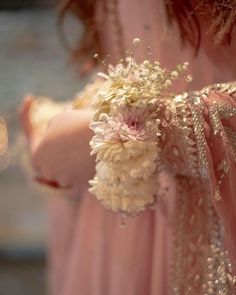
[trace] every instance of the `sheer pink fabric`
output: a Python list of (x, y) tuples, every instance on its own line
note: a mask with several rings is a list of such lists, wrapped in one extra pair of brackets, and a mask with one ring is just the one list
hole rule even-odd
[[(94, 294), (99, 295), (112, 294), (158, 294), (161, 289), (162, 294), (167, 294), (168, 286), (166, 282), (169, 275), (169, 266), (167, 262), (171, 244), (165, 242), (170, 240), (170, 230), (171, 224), (167, 217), (170, 213), (170, 208), (165, 204), (156, 210), (149, 211), (142, 214), (136, 218), (128, 221), (124, 228), (121, 227), (121, 218), (116, 214), (104, 209), (100, 203), (91, 196), (87, 195), (82, 197), (78, 211), (77, 219), (73, 226), (73, 231), (67, 225), (71, 222), (68, 212), (61, 213), (56, 205), (52, 209), (56, 214), (50, 219), (60, 219), (59, 214), (64, 215), (68, 214), (68, 221), (62, 219), (60, 223), (56, 224), (52, 224), (52, 230), (50, 233), (51, 247), (51, 268), (50, 270), (51, 294)], [(55, 204), (58, 200), (54, 200)]]
[[(223, 225), (225, 230), (225, 234), (226, 246), (229, 251), (230, 257), (234, 272), (236, 275), (236, 231), (235, 227), (236, 221), (236, 185), (235, 181), (236, 177), (236, 167), (235, 160), (232, 153), (228, 142), (223, 140), (220, 136), (215, 136), (210, 132), (208, 138), (209, 154), (209, 158), (211, 178), (209, 182), (211, 186), (212, 196), (213, 196), (216, 189), (218, 175), (217, 166), (225, 157), (229, 165), (229, 173), (223, 179), (221, 186), (221, 194), (222, 198), (217, 201), (213, 200), (212, 203)], [(220, 94), (216, 92), (211, 92), (205, 100), (206, 104), (210, 107), (213, 101), (226, 103), (232, 106), (236, 107), (236, 97), (230, 95), (224, 94)], [(223, 128), (228, 127), (235, 131), (236, 129), (236, 120), (235, 116), (223, 121)]]
[[(51, 202), (49, 220), (51, 225), (49, 249), (50, 265), (50, 289), (52, 295), (155, 295), (164, 295), (171, 294), (169, 288), (171, 284), (170, 274), (171, 252), (175, 205), (176, 181), (168, 176), (166, 180), (170, 189), (167, 198), (153, 210), (146, 211), (135, 218), (127, 221), (126, 227), (122, 228), (120, 216), (106, 210), (94, 197), (87, 194), (80, 197), (80, 203), (76, 206), (68, 200), (63, 200), (54, 198)], [(190, 65), (190, 72), (194, 78), (193, 83), (189, 85), (179, 83), (175, 88), (176, 92), (188, 89), (200, 89), (204, 86), (215, 83), (236, 80), (236, 61), (233, 57), (236, 52), (235, 41), (230, 48), (220, 49), (216, 52), (212, 44), (207, 43), (207, 37), (197, 57), (193, 57), (193, 52), (188, 46), (182, 47), (180, 42), (177, 28), (167, 26), (162, 1), (150, 0), (119, 0), (119, 13), (123, 31), (123, 36), (125, 47), (129, 46), (133, 38), (140, 37), (146, 46), (152, 46), (153, 58), (157, 58), (165, 67), (173, 67), (178, 63), (189, 61)], [(221, 139), (209, 134), (208, 138), (211, 179), (211, 188), (213, 192), (216, 186), (215, 175), (215, 168), (223, 152), (231, 164), (229, 177), (223, 184), (222, 200), (212, 202), (221, 220), (225, 227), (227, 244), (235, 264), (236, 242), (235, 225), (236, 203), (235, 198), (236, 188), (235, 181), (236, 173), (234, 161), (229, 153), (227, 145), (223, 144), (223, 150), (217, 148), (222, 144)], [(218, 95), (213, 92), (204, 100), (209, 107), (215, 99), (223, 100), (235, 105), (234, 99), (226, 95)], [(106, 24), (108, 33), (107, 40), (107, 47), (112, 48), (112, 39), (109, 24)], [(236, 119), (231, 119), (227, 123), (236, 131)], [(140, 57), (145, 55), (145, 47), (139, 51)]]

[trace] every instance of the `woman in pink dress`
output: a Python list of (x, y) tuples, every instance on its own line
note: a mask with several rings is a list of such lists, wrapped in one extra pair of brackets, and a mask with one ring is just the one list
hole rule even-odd
[[(162, 147), (165, 152), (164, 163), (171, 167), (160, 176), (162, 185), (166, 189), (165, 198), (152, 210), (147, 210), (135, 217), (126, 221), (126, 225), (122, 228), (120, 215), (105, 209), (96, 198), (88, 193), (88, 180), (92, 178), (94, 173), (94, 159), (89, 156), (89, 142), (93, 133), (87, 128), (92, 116), (89, 110), (66, 110), (49, 121), (48, 127), (38, 135), (32, 127), (29, 117), (29, 112), (32, 106), (33, 98), (28, 96), (23, 106), (22, 112), (23, 124), (30, 142), (32, 159), (38, 179), (43, 183), (59, 187), (68, 197), (51, 199), (49, 210), (50, 229), (49, 234), (49, 257), (50, 293), (57, 295), (116, 295), (219, 294), (236, 295), (234, 277), (236, 261), (236, 236), (234, 228), (236, 213), (235, 189), (234, 178), (236, 174), (234, 154), (236, 150), (235, 91), (235, 84), (220, 85), (200, 91), (205, 86), (218, 83), (236, 81), (236, 61), (233, 57), (236, 52), (234, 25), (236, 20), (236, 7), (234, 1), (203, 1), (199, 3), (195, 1), (119, 0), (99, 1), (68, 1), (67, 7), (85, 22), (87, 29), (83, 45), (78, 52), (79, 56), (97, 52), (102, 55), (111, 54), (114, 62), (130, 45), (133, 39), (137, 37), (141, 38), (144, 44), (151, 47), (152, 55), (150, 59), (158, 59), (166, 68), (174, 68), (176, 64), (189, 61), (189, 72), (193, 77), (193, 83), (176, 83), (173, 91), (177, 94), (183, 91), (198, 90), (193, 96), (193, 107), (190, 111), (193, 122), (188, 144), (193, 140), (196, 144), (197, 178), (188, 164), (188, 154), (179, 153), (178, 143), (184, 141), (185, 137), (176, 140), (177, 153), (172, 146), (167, 150), (165, 139)], [(183, 105), (187, 105), (184, 96), (180, 96), (181, 104), (175, 106), (181, 115)], [(138, 57), (146, 56), (146, 49), (144, 45), (137, 53)], [(176, 135), (179, 129), (169, 129), (169, 139)], [(206, 175), (207, 187), (203, 186), (200, 179)], [(87, 59), (84, 63), (84, 69), (90, 68)], [(229, 255), (224, 254), (224, 241)], [(199, 96), (204, 104), (196, 103)], [(214, 131), (211, 122), (215, 122), (217, 127)], [(233, 271), (227, 260), (230, 259)], [(221, 228), (222, 224), (224, 228), (223, 234)]]

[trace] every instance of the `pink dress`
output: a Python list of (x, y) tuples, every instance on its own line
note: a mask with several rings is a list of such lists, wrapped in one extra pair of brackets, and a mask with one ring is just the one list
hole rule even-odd
[[(126, 225), (121, 227), (121, 216), (105, 209), (94, 196), (88, 194), (81, 196), (78, 204), (66, 199), (52, 199), (49, 214), (51, 229), (49, 233), (49, 255), (50, 295), (124, 295), (213, 294), (235, 294), (230, 288), (226, 290), (219, 283), (217, 289), (211, 288), (211, 272), (205, 271), (209, 278), (202, 278), (202, 262), (210, 269), (211, 265), (201, 260), (209, 237), (203, 228), (209, 229), (211, 220), (219, 218), (225, 227), (226, 243), (230, 252), (231, 259), (236, 251), (236, 234), (234, 234), (234, 226), (236, 218), (236, 202), (234, 197), (236, 190), (234, 183), (235, 173), (235, 163), (228, 143), (223, 142), (223, 150), (217, 147), (222, 146), (222, 139), (210, 133), (207, 137), (209, 166), (212, 193), (217, 187), (218, 175), (217, 164), (224, 155), (230, 164), (230, 173), (224, 178), (221, 189), (222, 199), (217, 202), (212, 201), (218, 215), (208, 207), (210, 201), (208, 193), (198, 184), (198, 180), (194, 179), (188, 182), (184, 176), (174, 177), (170, 175), (163, 175), (163, 183), (167, 184), (169, 190), (168, 195), (154, 210), (148, 210), (136, 217), (126, 221)], [(167, 25), (166, 16), (162, 1), (150, 0), (120, 0), (118, 4), (120, 22), (122, 27), (122, 36), (125, 48), (129, 46), (133, 38), (138, 37), (142, 39), (147, 46), (151, 46), (154, 58), (159, 60), (166, 68), (171, 68), (182, 62), (188, 61), (190, 65), (189, 71), (193, 78), (192, 84), (179, 83), (174, 90), (176, 93), (186, 90), (200, 90), (202, 87), (216, 83), (232, 81), (236, 79), (236, 61), (233, 57), (236, 52), (236, 42), (232, 38), (232, 44), (228, 47), (214, 49), (214, 45), (207, 42), (207, 36), (203, 38), (203, 44), (197, 56), (187, 44), (183, 47), (176, 27)], [(226, 93), (218, 94), (214, 88), (204, 99), (205, 104), (210, 107), (214, 101), (218, 100), (235, 106), (234, 96)], [(223, 124), (232, 130), (236, 130), (236, 117), (231, 117)], [(107, 40), (108, 48), (113, 48), (113, 36), (107, 23)], [(208, 292), (202, 293), (203, 287), (199, 287), (202, 283), (207, 284)], [(204, 217), (205, 211), (212, 214), (210, 221)], [(145, 47), (139, 51), (140, 57), (146, 54)], [(187, 200), (184, 206), (179, 207), (182, 199)], [(176, 226), (182, 222), (182, 231)], [(206, 128), (210, 124), (207, 118), (205, 122)], [(236, 133), (231, 133), (233, 139)], [(183, 186), (188, 188), (183, 192)], [(173, 254), (175, 257), (173, 266)], [(186, 193), (188, 197), (184, 198)]]

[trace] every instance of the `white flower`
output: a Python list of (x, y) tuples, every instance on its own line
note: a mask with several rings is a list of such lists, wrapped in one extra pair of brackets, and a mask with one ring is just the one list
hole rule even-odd
[(98, 199), (102, 200), (105, 205), (113, 210), (118, 211), (126, 212), (131, 215), (136, 214), (141, 211), (147, 206), (152, 204), (156, 197), (157, 188), (156, 175), (158, 160), (159, 160), (157, 142), (128, 141), (130, 142), (107, 144), (111, 146), (100, 146), (97, 156), (98, 162), (96, 166), (96, 175), (94, 179), (90, 181), (91, 187), (90, 191), (96, 195)]
[(135, 155), (130, 153), (125, 150), (119, 151), (117, 154), (117, 150), (113, 150), (109, 156), (107, 155), (101, 159), (103, 161), (99, 161), (97, 165), (97, 174), (99, 178), (108, 181), (128, 181), (132, 182), (138, 179), (142, 179), (147, 180), (156, 170), (157, 150), (156, 143), (154, 143), (153, 148), (149, 150), (147, 150)]
[(152, 157), (156, 157), (157, 154), (159, 150), (156, 142), (152, 142), (134, 141), (131, 140), (126, 142), (116, 142), (112, 143), (110, 142), (96, 141), (92, 140), (90, 143), (92, 148), (92, 154), (97, 154), (97, 158), (98, 160), (114, 162), (121, 161), (126, 161), (129, 159), (143, 155), (147, 156), (147, 158), (151, 153)]
[(108, 208), (116, 212), (122, 212), (131, 215), (135, 215), (142, 211), (153, 204), (156, 200), (157, 184), (156, 175), (154, 175), (147, 180), (149, 181), (140, 180), (137, 182), (132, 184), (129, 182), (121, 183), (111, 182), (113, 183), (104, 182), (96, 176), (90, 183), (91, 185), (90, 191)]

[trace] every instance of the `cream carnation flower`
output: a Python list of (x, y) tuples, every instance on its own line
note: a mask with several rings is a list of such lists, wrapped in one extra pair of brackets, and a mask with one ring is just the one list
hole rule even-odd
[(125, 213), (129, 215), (134, 215), (144, 210), (147, 206), (151, 206), (156, 200), (157, 184), (156, 175), (154, 175), (147, 180), (148, 181), (142, 180), (132, 183), (128, 182), (115, 182), (107, 183), (109, 182), (104, 182), (97, 176), (92, 180), (90, 182), (91, 185), (90, 192), (94, 193), (98, 199), (102, 201), (102, 202), (107, 208), (111, 209), (116, 212), (121, 212)]
[[(121, 153), (119, 148), (118, 153), (114, 148), (107, 157), (103, 157), (97, 164), (97, 174), (101, 180), (108, 181), (131, 181), (129, 182), (137, 181), (137, 179), (142, 179), (147, 180), (156, 170), (156, 162), (158, 158), (157, 149), (157, 143), (128, 142), (132, 144), (130, 145), (131, 149), (125, 149)], [(144, 149), (144, 144), (145, 146), (146, 149)], [(116, 155), (119, 154), (119, 157)], [(128, 152), (131, 151), (131, 153)]]
[(127, 141), (129, 142), (108, 143), (105, 145), (101, 145), (96, 149), (98, 162), (96, 166), (96, 176), (90, 183), (92, 187), (91, 187), (90, 191), (96, 195), (98, 199), (102, 200), (105, 205), (115, 211), (121, 211), (133, 215), (141, 211), (147, 206), (153, 204), (157, 190), (156, 173), (158, 161), (159, 160), (157, 142)]

